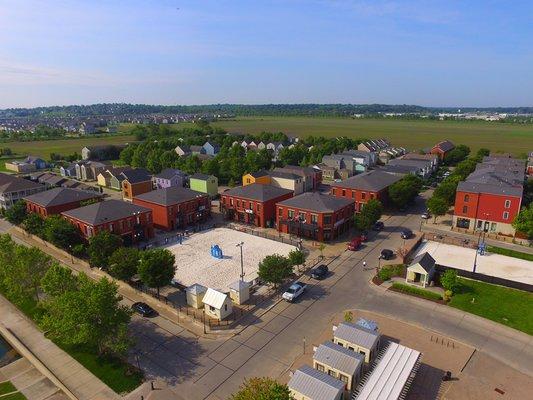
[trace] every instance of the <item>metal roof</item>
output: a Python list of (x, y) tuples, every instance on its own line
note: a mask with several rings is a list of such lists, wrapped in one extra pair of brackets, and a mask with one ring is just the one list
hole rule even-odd
[(354, 200), (329, 195), (316, 192), (306, 192), (299, 195), (276, 204), (280, 206), (289, 207), (315, 212), (334, 212), (350, 204), (354, 204)]
[(83, 201), (100, 197), (101, 195), (95, 192), (91, 193), (86, 191), (82, 191), (68, 188), (54, 188), (52, 189), (41, 192), (25, 197), (24, 200), (45, 207), (56, 206), (70, 203)]
[(426, 272), (430, 272), (435, 266), (435, 260), (428, 252), (424, 252), (413, 259), (409, 266), (410, 267), (419, 264)]
[(388, 187), (402, 178), (379, 170), (373, 170), (371, 171), (365, 172), (351, 177), (341, 182), (333, 184), (332, 186), (352, 189), (374, 191), (380, 191)]
[(362, 366), (364, 362), (364, 357), (362, 354), (352, 351), (330, 341), (326, 341), (317, 348), (312, 359), (320, 363), (335, 369), (349, 376), (353, 376)]
[(322, 372), (316, 370), (306, 365), (304, 365), (295, 371), (288, 384), (289, 388), (305, 396), (311, 400), (333, 400), (338, 398), (339, 394), (343, 393), (345, 385), (344, 383)]
[(354, 399), (361, 400), (395, 400), (399, 399), (412, 378), (411, 374), (415, 372), (418, 366), (421, 353), (417, 351), (401, 345), (391, 342), (372, 372), (364, 382), (357, 390)]
[(380, 335), (379, 333), (369, 329), (363, 327), (356, 324), (345, 322), (341, 322), (337, 327), (333, 333), (334, 337), (342, 340), (359, 346), (366, 349), (371, 349), (375, 347), (379, 341)]
[(208, 288), (205, 295), (204, 294), (203, 303), (213, 307), (217, 309), (221, 309), (227, 297), (227, 295), (221, 292), (215, 290), (211, 288)]
[(192, 200), (197, 198), (206, 197), (206, 194), (182, 187), (173, 186), (173, 187), (164, 188), (147, 192), (136, 196), (135, 199), (136, 199), (165, 206), (173, 205)]

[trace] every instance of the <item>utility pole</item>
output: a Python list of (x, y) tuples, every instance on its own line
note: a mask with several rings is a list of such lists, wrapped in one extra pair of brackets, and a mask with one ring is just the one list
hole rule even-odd
[(240, 252), (241, 268), (241, 273), (240, 275), (241, 281), (244, 281), (244, 276), (243, 259), (243, 248), (244, 242), (240, 242), (235, 246), (240, 248)]
[(482, 232), (480, 232), (479, 235), (476, 248), (475, 251), (475, 257), (473, 267), (473, 273), (475, 273), (476, 272), (477, 260), (478, 253), (479, 249)]

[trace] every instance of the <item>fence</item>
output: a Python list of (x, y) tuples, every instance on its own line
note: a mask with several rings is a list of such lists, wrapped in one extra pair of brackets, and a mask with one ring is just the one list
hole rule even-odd
[(429, 240), (452, 245), (468, 248), (477, 249), (477, 239), (460, 238), (443, 234), (425, 232), (425, 239)]
[(291, 245), (299, 248), (302, 242), (300, 240), (296, 240), (284, 237), (283, 235), (273, 235), (261, 230), (250, 228), (243, 226), (238, 226), (232, 223), (228, 223), (227, 225), (224, 225), (224, 227), (235, 230), (243, 232), (249, 234), (267, 239), (268, 239)]

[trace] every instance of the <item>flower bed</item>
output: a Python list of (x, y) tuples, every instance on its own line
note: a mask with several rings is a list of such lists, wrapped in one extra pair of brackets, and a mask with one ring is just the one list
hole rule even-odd
[(439, 302), (443, 302), (442, 297), (440, 294), (434, 292), (419, 288), (409, 285), (396, 282), (392, 284), (390, 290), (399, 292), (434, 301)]

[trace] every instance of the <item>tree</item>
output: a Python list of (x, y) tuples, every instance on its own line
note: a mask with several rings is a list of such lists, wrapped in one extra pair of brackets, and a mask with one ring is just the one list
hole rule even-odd
[(467, 146), (463, 145), (459, 145), (456, 147), (447, 154), (443, 162), (447, 165), (455, 165), (460, 162), (466, 159), (470, 153), (470, 148)]
[(360, 212), (355, 216), (355, 225), (357, 229), (362, 230), (367, 230), (371, 228), (374, 223), (378, 221), (381, 217), (383, 211), (383, 207), (380, 201), (376, 199), (370, 199), (364, 206)]
[(85, 345), (95, 349), (98, 355), (102, 355), (107, 352), (125, 354), (131, 344), (131, 340), (127, 337), (127, 326), (131, 318), (131, 310), (120, 303), (122, 298), (118, 293), (117, 284), (105, 278), (95, 282), (82, 273), (78, 276), (77, 290), (70, 290), (51, 298), (44, 304), (47, 311), (41, 321), (42, 328), (48, 331), (49, 336), (66, 345)]
[(448, 206), (454, 203), (455, 199), (457, 186), (459, 181), (455, 179), (446, 179), (436, 188), (434, 192), (432, 197), (437, 197), (445, 201)]
[(22, 223), (23, 228), (29, 233), (34, 235), (41, 236), (43, 235), (44, 227), (44, 219), (37, 213), (29, 213)]
[(13, 204), (10, 208), (5, 211), (5, 216), (8, 221), (13, 224), (17, 225), (21, 224), (27, 215), (26, 206), (26, 202), (23, 200), (19, 200)]
[(410, 174), (405, 176), (401, 179), (393, 184), (389, 188), (389, 196), (391, 201), (396, 207), (401, 208), (406, 206), (413, 201), (415, 197), (419, 194), (422, 188), (423, 184), (422, 180), (418, 177)]
[(517, 231), (523, 233), (527, 235), (529, 239), (533, 239), (533, 203), (530, 203), (528, 207), (525, 207), (518, 213), (513, 222), (512, 225)]
[(46, 240), (55, 245), (64, 249), (69, 249), (80, 243), (81, 243), (81, 238), (76, 227), (58, 215), (53, 215), (45, 219), (44, 228), (44, 236)]
[(41, 281), (41, 287), (46, 294), (51, 297), (58, 297), (68, 292), (77, 290), (78, 284), (77, 278), (70, 269), (62, 266), (55, 262), (48, 270)]
[(428, 209), (434, 216), (434, 223), (436, 222), (437, 216), (440, 216), (445, 215), (448, 210), (449, 206), (448, 202), (442, 198), (436, 196), (432, 196), (431, 198), (427, 200), (426, 204)]
[(289, 261), (292, 266), (296, 266), (303, 265), (305, 262), (305, 254), (300, 250), (291, 250), (288, 255), (288, 257)]
[(257, 377), (248, 379), (240, 386), (239, 391), (230, 397), (231, 400), (294, 400), (287, 385), (281, 384), (271, 378), (266, 377), (262, 378)]
[(158, 297), (159, 296), (160, 288), (171, 283), (171, 281), (175, 274), (175, 257), (168, 249), (152, 249), (143, 252), (138, 267), (138, 272), (141, 280), (147, 287), (157, 288)]
[(344, 318), (343, 316), (344, 321), (349, 323), (353, 322), (353, 317), (354, 319), (353, 313), (350, 311), (346, 311), (344, 314)]
[(440, 278), (440, 282), (442, 286), (445, 290), (448, 290), (454, 292), (457, 288), (458, 283), (457, 272), (456, 270), (448, 269), (442, 274)]
[(108, 260), (108, 271), (110, 275), (117, 279), (128, 281), (137, 273), (140, 256), (140, 251), (135, 248), (130, 248), (122, 247), (115, 250)]
[(258, 276), (263, 280), (268, 283), (274, 284), (274, 287), (283, 282), (283, 280), (287, 278), (291, 275), (293, 271), (292, 266), (288, 258), (285, 257), (278, 254), (274, 254), (266, 256), (259, 264), (258, 271)]
[(90, 264), (93, 267), (102, 268), (106, 268), (109, 266), (108, 261), (109, 257), (119, 248), (122, 246), (123, 242), (119, 236), (107, 231), (102, 231), (90, 238), (87, 251), (89, 256)]

